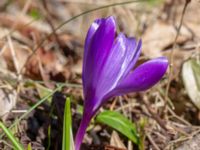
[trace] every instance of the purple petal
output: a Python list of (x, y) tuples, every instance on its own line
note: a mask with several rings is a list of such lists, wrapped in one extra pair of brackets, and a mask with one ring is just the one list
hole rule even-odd
[[(110, 51), (114, 41), (116, 27), (114, 18), (113, 17), (109, 17), (105, 19), (103, 19), (101, 20), (98, 28), (95, 32), (91, 39), (90, 38), (86, 41), (91, 41), (86, 43), (89, 45), (86, 45), (87, 51), (84, 52), (88, 54), (85, 54), (84, 59), (85, 62), (84, 65), (83, 75), (84, 93), (91, 88), (96, 87), (96, 85), (98, 78), (99, 74), (101, 71), (107, 58), (108, 58)], [(87, 66), (87, 70), (85, 69)], [(86, 79), (87, 77), (87, 81)]]
[(166, 71), (168, 66), (168, 62), (167, 58), (163, 57), (160, 57), (146, 62), (141, 65), (128, 75), (121, 81), (120, 82), (116, 89), (113, 91), (112, 95), (121, 95), (130, 92), (143, 91), (147, 89), (148, 89), (154, 85), (162, 78)]
[(86, 80), (84, 74), (85, 70), (86, 71), (85, 67), (86, 69), (86, 61), (88, 57), (87, 55), (88, 55), (91, 42), (91, 40), (94, 34), (100, 25), (105, 19), (104, 18), (102, 19), (98, 19), (93, 22), (88, 31), (85, 42), (84, 50), (84, 54), (83, 67), (83, 81), (84, 81)]
[(86, 101), (85, 100), (84, 107), (86, 108), (90, 108), (90, 112), (92, 113), (95, 112), (102, 103), (102, 100), (104, 96), (116, 86), (120, 77), (121, 64), (123, 63), (125, 57), (126, 51), (126, 38), (123, 34), (119, 34), (114, 43), (110, 51), (110, 53), (106, 61), (104, 66), (99, 74), (98, 80), (95, 79), (97, 83), (95, 83), (99, 85), (94, 88), (87, 89), (87, 93), (85, 93), (85, 97)]
[[(108, 66), (104, 68), (111, 71), (115, 74), (113, 74), (109, 72), (108, 73), (110, 76), (110, 78), (103, 76), (101, 80), (100, 81), (107, 79), (106, 80), (104, 83), (104, 86), (99, 86), (99, 84), (98, 83), (98, 87), (101, 87), (102, 90), (100, 91), (106, 91), (107, 89), (107, 92), (104, 92), (103, 98), (101, 99), (105, 99), (100, 103), (103, 103), (110, 98), (114, 90), (120, 81), (121, 80), (129, 73), (134, 66), (136, 62), (137, 61), (141, 51), (141, 47), (142, 43), (141, 40), (137, 43), (136, 39), (134, 38), (127, 38), (122, 34), (118, 36), (121, 37), (123, 39), (123, 43), (121, 43), (121, 48), (120, 46), (115, 49), (112, 49), (116, 52), (111, 56)], [(125, 54), (124, 52), (122, 56), (122, 53), (124, 50), (125, 48)], [(112, 60), (116, 58), (117, 58), (116, 61), (114, 61)], [(109, 89), (107, 88), (108, 86), (109, 88)], [(98, 105), (100, 105), (99, 102)], [(118, 59), (121, 58), (120, 60)], [(118, 64), (116, 65), (113, 64)], [(112, 77), (112, 81), (111, 79)]]
[(135, 38), (128, 38), (124, 36), (124, 34), (120, 33), (122, 34), (119, 34), (111, 49), (111, 51), (103, 68), (103, 69), (99, 75), (99, 79), (97, 83), (96, 92), (96, 97), (97, 97), (102, 101), (99, 101), (93, 102), (94, 106), (94, 110), (95, 110), (99, 107), (105, 101), (101, 99), (103, 99), (108, 100), (104, 98), (117, 86), (117, 85), (122, 78), (127, 74), (128, 74), (133, 67), (137, 60), (140, 54), (141, 48), (141, 40), (137, 45)]
[(141, 52), (142, 42), (140, 39), (138, 43), (137, 43), (135, 38), (127, 38), (126, 44), (127, 52), (125, 60), (123, 64), (122, 65), (123, 69), (124, 67), (123, 73), (123, 77), (125, 77), (129, 72), (130, 74), (131, 68), (132, 70), (139, 57)]
[(99, 79), (97, 90), (98, 98), (101, 94), (101, 97), (107, 92), (115, 87), (121, 75), (120, 76), (122, 66), (121, 66), (124, 61), (126, 52), (126, 38), (123, 34), (119, 34), (114, 43), (112, 47), (109, 55), (103, 68), (102, 69), (100, 74), (99, 75)]

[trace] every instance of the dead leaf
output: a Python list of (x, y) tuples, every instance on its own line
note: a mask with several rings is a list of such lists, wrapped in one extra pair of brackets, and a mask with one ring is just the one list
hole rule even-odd
[(120, 148), (127, 149), (121, 140), (117, 132), (115, 131), (113, 131), (111, 136), (110, 145), (113, 146)]
[(188, 94), (192, 102), (200, 109), (200, 62), (194, 59), (193, 59), (186, 61), (183, 65), (182, 72), (182, 76), (185, 87)]
[[(18, 64), (19, 70), (23, 69), (22, 68), (26, 62), (28, 57), (31, 53), (31, 50), (26, 46), (21, 45), (13, 41), (12, 42), (16, 56), (16, 58), (15, 58)], [(16, 70), (16, 69), (14, 65), (13, 58), (11, 54), (11, 50), (7, 43), (4, 43), (4, 45), (1, 45), (2, 49), (3, 49), (2, 54), (2, 56), (5, 60), (9, 69), (12, 71)]]
[(82, 73), (82, 65), (83, 61), (81, 60), (79, 60), (72, 68), (72, 72), (77, 73), (75, 74), (81, 75)]
[(65, 64), (66, 65), (68, 61), (69, 60), (60, 54), (52, 51), (47, 51), (42, 48), (39, 48), (36, 52), (34, 56), (30, 58), (26, 65), (26, 75), (34, 79), (41, 79), (41, 78), (45, 81), (49, 80), (50, 78), (57, 79), (57, 81), (61, 81), (62, 82), (70, 76), (70, 71), (66, 68)]
[[(161, 21), (159, 21), (157, 22), (147, 29), (142, 38), (143, 40), (143, 54), (148, 57), (152, 58), (155, 57), (162, 56), (162, 52), (161, 51), (168, 47), (172, 46), (174, 42), (176, 34), (177, 34), (176, 28), (172, 25)], [(180, 34), (178, 38), (177, 43), (181, 44), (188, 40), (192, 38), (192, 34), (183, 26), (182, 26)]]
[(7, 115), (16, 104), (16, 102), (17, 94), (15, 90), (11, 89), (6, 87), (7, 88), (0, 88), (0, 109), (1, 107), (0, 112), (0, 117), (3, 119), (1, 120), (5, 120), (7, 116)]

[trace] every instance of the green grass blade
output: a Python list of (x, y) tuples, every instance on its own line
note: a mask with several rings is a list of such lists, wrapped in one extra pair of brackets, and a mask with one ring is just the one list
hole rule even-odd
[(23, 146), (22, 146), (14, 136), (10, 130), (1, 122), (0, 123), (0, 128), (2, 128), (2, 129), (13, 144), (13, 146), (14, 146), (16, 150), (24, 150)]
[(61, 89), (64, 85), (62, 85), (57, 88), (51, 93), (45, 97), (40, 100), (35, 104), (25, 113), (12, 125), (11, 124), (11, 128), (17, 124), (31, 112), (36, 108), (46, 101), (47, 101), (49, 97), (50, 97), (57, 91)]
[(72, 150), (72, 143), (73, 139), (71, 138), (73, 138), (71, 130), (72, 126), (71, 110), (70, 102), (70, 98), (68, 97), (66, 100), (65, 104), (64, 115), (63, 130), (62, 148), (62, 150)]
[[(65, 86), (63, 85), (61, 85), (57, 88), (51, 93), (42, 99), (40, 100), (30, 108), (29, 108), (27, 112), (25, 113), (14, 122), (9, 128), (10, 129), (11, 129), (17, 125), (18, 125), (20, 121), (24, 118), (31, 112), (36, 108), (46, 101), (48, 100), (48, 98), (52, 96), (55, 92), (59, 90), (63, 87)], [(1, 134), (0, 137), (0, 139), (5, 135), (3, 134)]]

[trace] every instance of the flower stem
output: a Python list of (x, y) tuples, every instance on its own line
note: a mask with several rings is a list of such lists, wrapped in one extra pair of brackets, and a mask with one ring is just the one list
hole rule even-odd
[(92, 117), (91, 117), (92, 115), (85, 112), (84, 111), (83, 117), (80, 124), (78, 131), (76, 135), (75, 142), (75, 150), (80, 150), (81, 144), (83, 140), (84, 136), (84, 135), (89, 124)]

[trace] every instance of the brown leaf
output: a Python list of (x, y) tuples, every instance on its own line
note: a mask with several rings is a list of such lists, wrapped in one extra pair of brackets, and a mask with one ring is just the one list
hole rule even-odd
[(115, 146), (119, 148), (121, 148), (126, 149), (125, 145), (124, 145), (119, 136), (117, 132), (115, 131), (113, 131), (111, 137), (110, 141), (110, 145)]
[[(173, 44), (176, 36), (177, 32), (176, 28), (172, 25), (161, 21), (159, 21), (157, 22), (147, 29), (143, 36), (143, 52), (146, 56), (151, 58), (154, 57), (162, 56), (161, 51), (169, 47), (172, 47)], [(181, 44), (188, 40), (192, 38), (192, 34), (183, 26), (182, 26), (180, 34), (178, 38), (177, 43)]]
[[(18, 64), (19, 68), (17, 69), (21, 70), (24, 65), (25, 64), (28, 57), (31, 53), (31, 50), (27, 47), (19, 44), (13, 41), (12, 40), (13, 49), (16, 55), (16, 58), (15, 58)], [(10, 46), (6, 43), (2, 43), (0, 46), (1, 47), (3, 48), (2, 56), (6, 61), (8, 67), (11, 71), (15, 71), (16, 70), (13, 59), (15, 59), (12, 57), (11, 50)]]

